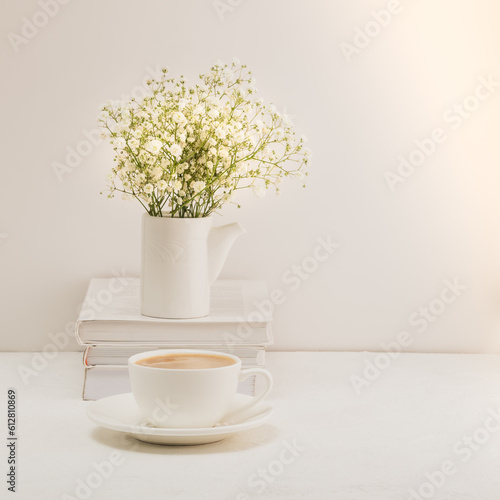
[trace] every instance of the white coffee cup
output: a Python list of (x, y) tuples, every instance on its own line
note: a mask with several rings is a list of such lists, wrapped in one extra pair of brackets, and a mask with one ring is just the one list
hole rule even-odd
[[(253, 407), (269, 394), (272, 387), (272, 376), (267, 370), (260, 368), (241, 369), (241, 359), (233, 355), (207, 350), (177, 349), (165, 349), (145, 352), (131, 356), (128, 361), (129, 374), (133, 396), (146, 421), (153, 426), (167, 428), (199, 428), (212, 427), (223, 418), (230, 419)], [(175, 354), (192, 354), (227, 357), (233, 360), (235, 364), (212, 368), (163, 368), (138, 364), (138, 362), (147, 358)], [(238, 383), (252, 375), (261, 375), (266, 383), (264, 390), (248, 403), (227, 414), (237, 390)]]

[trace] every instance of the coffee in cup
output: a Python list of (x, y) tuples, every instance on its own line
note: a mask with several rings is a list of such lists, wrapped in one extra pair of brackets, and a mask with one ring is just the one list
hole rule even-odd
[(224, 355), (214, 354), (191, 353), (187, 353), (178, 353), (150, 356), (152, 357), (143, 358), (136, 362), (139, 365), (157, 368), (174, 369), (201, 369), (216, 368), (231, 365), (237, 363), (234, 359)]

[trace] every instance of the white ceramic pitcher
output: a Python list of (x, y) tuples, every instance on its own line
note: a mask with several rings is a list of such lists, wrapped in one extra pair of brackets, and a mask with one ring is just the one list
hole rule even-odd
[(142, 224), (141, 306), (142, 315), (163, 318), (194, 318), (208, 315), (210, 306), (210, 286), (219, 275), (231, 247), (238, 236), (245, 232), (239, 223), (235, 223), (214, 227), (212, 217), (198, 218), (153, 217), (144, 213)]

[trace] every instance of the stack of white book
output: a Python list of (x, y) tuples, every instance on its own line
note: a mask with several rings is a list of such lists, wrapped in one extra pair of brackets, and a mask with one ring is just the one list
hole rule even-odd
[[(243, 367), (263, 367), (265, 363), (265, 348), (272, 343), (272, 312), (266, 284), (261, 281), (239, 280), (217, 280), (211, 288), (211, 300), (210, 315), (202, 318), (177, 320), (154, 318), (140, 315), (140, 282), (138, 278), (119, 278), (97, 279), (91, 280), (76, 326), (77, 342), (86, 347), (83, 358), (85, 373), (83, 399), (92, 400), (120, 393), (130, 392), (127, 363), (129, 357), (140, 352), (169, 348), (176, 349), (185, 348), (211, 350), (233, 354), (241, 358)], [(255, 394), (255, 377), (251, 377), (240, 383), (239, 392), (251, 395)]]

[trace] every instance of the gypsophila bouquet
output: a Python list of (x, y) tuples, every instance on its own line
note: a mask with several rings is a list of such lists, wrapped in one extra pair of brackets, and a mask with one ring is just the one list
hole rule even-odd
[(199, 76), (200, 82), (190, 87), (182, 76), (177, 80), (167, 78), (167, 70), (163, 69), (161, 78), (148, 81), (149, 95), (141, 99), (132, 98), (129, 102), (111, 101), (103, 106), (99, 121), (103, 135), (109, 138), (116, 153), (114, 166), (110, 175), (110, 198), (118, 191), (126, 198), (135, 197), (151, 216), (204, 217), (219, 209), (224, 203), (231, 201), (235, 191), (250, 187), (259, 198), (272, 186), (279, 192), (279, 185), (285, 177), (293, 177), (303, 181), (310, 153), (304, 146), (304, 138), (296, 139), (291, 121), (261, 99), (256, 98), (255, 80), (249, 71), (235, 59), (231, 65), (215, 64), (208, 73)]

